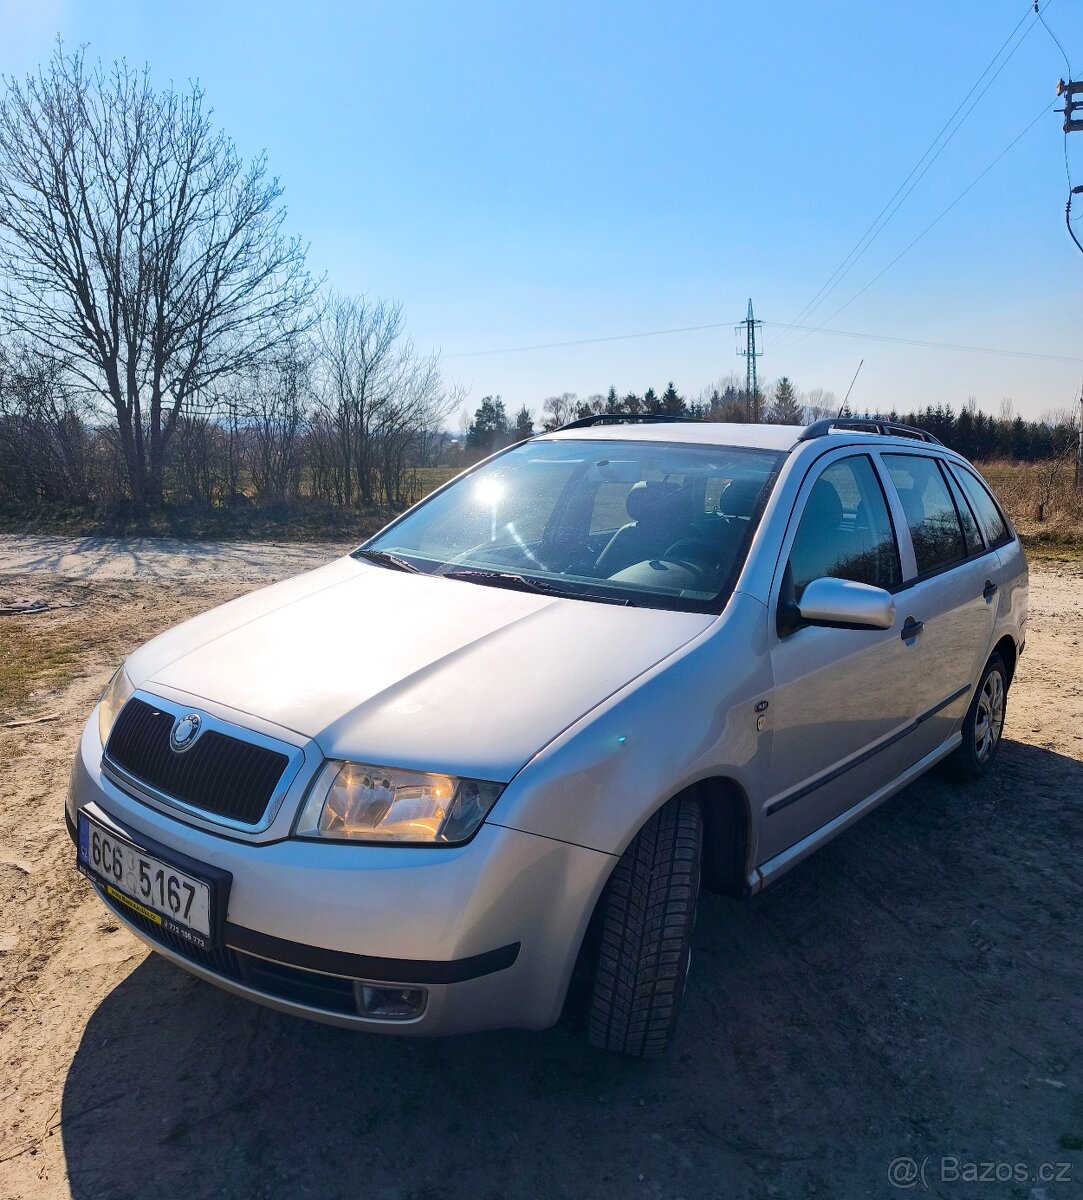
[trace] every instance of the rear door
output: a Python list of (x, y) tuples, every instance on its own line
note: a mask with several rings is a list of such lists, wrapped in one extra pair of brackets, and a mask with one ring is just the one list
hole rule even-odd
[(991, 650), (1000, 562), (981, 531), (972, 507), (940, 456), (926, 450), (880, 452), (912, 543), (916, 574), (895, 596), (907, 643), (915, 650), (910, 662), (917, 729), (907, 741), (911, 763), (934, 750), (954, 731), (970, 704), (971, 690)]

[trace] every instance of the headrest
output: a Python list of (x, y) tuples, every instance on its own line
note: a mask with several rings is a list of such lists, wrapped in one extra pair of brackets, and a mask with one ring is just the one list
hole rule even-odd
[(844, 513), (843, 506), (837, 490), (833, 483), (821, 477), (814, 486), (801, 522), (811, 518), (822, 529), (836, 530), (841, 524)]
[(925, 519), (925, 509), (922, 495), (912, 486), (908, 489), (904, 488), (897, 489), (902, 506), (908, 522), (914, 528), (921, 525)]
[(667, 511), (671, 503), (681, 488), (680, 483), (665, 481), (638, 481), (629, 491), (626, 498), (626, 510), (631, 520), (637, 522), (650, 519)]
[(718, 511), (729, 516), (749, 517), (763, 487), (762, 482), (754, 479), (744, 479), (738, 478), (730, 481), (721, 494), (718, 503)]

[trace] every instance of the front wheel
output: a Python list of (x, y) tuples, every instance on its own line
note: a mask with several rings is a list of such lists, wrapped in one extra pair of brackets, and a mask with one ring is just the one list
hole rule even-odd
[(600, 901), (598, 942), (589, 1007), (588, 1038), (594, 1046), (636, 1057), (656, 1057), (664, 1052), (673, 1038), (685, 985), (699, 888), (703, 830), (702, 812), (698, 801), (686, 795), (670, 801), (647, 821), (618, 862)]
[(1000, 743), (1005, 720), (1008, 679), (1006, 667), (999, 654), (994, 654), (987, 663), (962, 726), (962, 743), (945, 761), (945, 767), (949, 775), (961, 781), (973, 781), (985, 775), (993, 765)]

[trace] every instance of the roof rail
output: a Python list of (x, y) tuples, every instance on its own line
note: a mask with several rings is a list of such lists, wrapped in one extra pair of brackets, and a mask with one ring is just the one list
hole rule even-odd
[(656, 414), (611, 413), (613, 414), (595, 414), (574, 420), (559, 427), (555, 432), (605, 425), (625, 423), (671, 423), (698, 422), (698, 418), (676, 415)]
[(823, 418), (808, 425), (799, 436), (798, 441), (805, 441), (825, 436), (834, 430), (847, 430), (912, 439), (940, 445), (944, 444), (935, 435), (926, 430), (903, 424), (875, 419), (845, 418)]

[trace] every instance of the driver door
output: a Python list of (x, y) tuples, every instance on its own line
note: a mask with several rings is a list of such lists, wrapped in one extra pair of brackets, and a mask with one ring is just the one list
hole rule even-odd
[[(760, 863), (776, 855), (849, 809), (905, 768), (905, 730), (913, 721), (916, 681), (913, 677), (913, 645), (900, 638), (902, 616), (897, 616), (894, 628), (885, 630), (833, 628), (804, 625), (782, 634), (773, 626), (770, 633), (774, 686), (768, 713), (772, 737), (768, 787), (761, 826)], [(877, 465), (869, 455), (841, 450), (815, 466), (805, 482), (787, 534), (772, 593), (771, 618), (799, 596), (814, 578), (835, 577), (895, 590), (903, 583), (899, 544)]]

